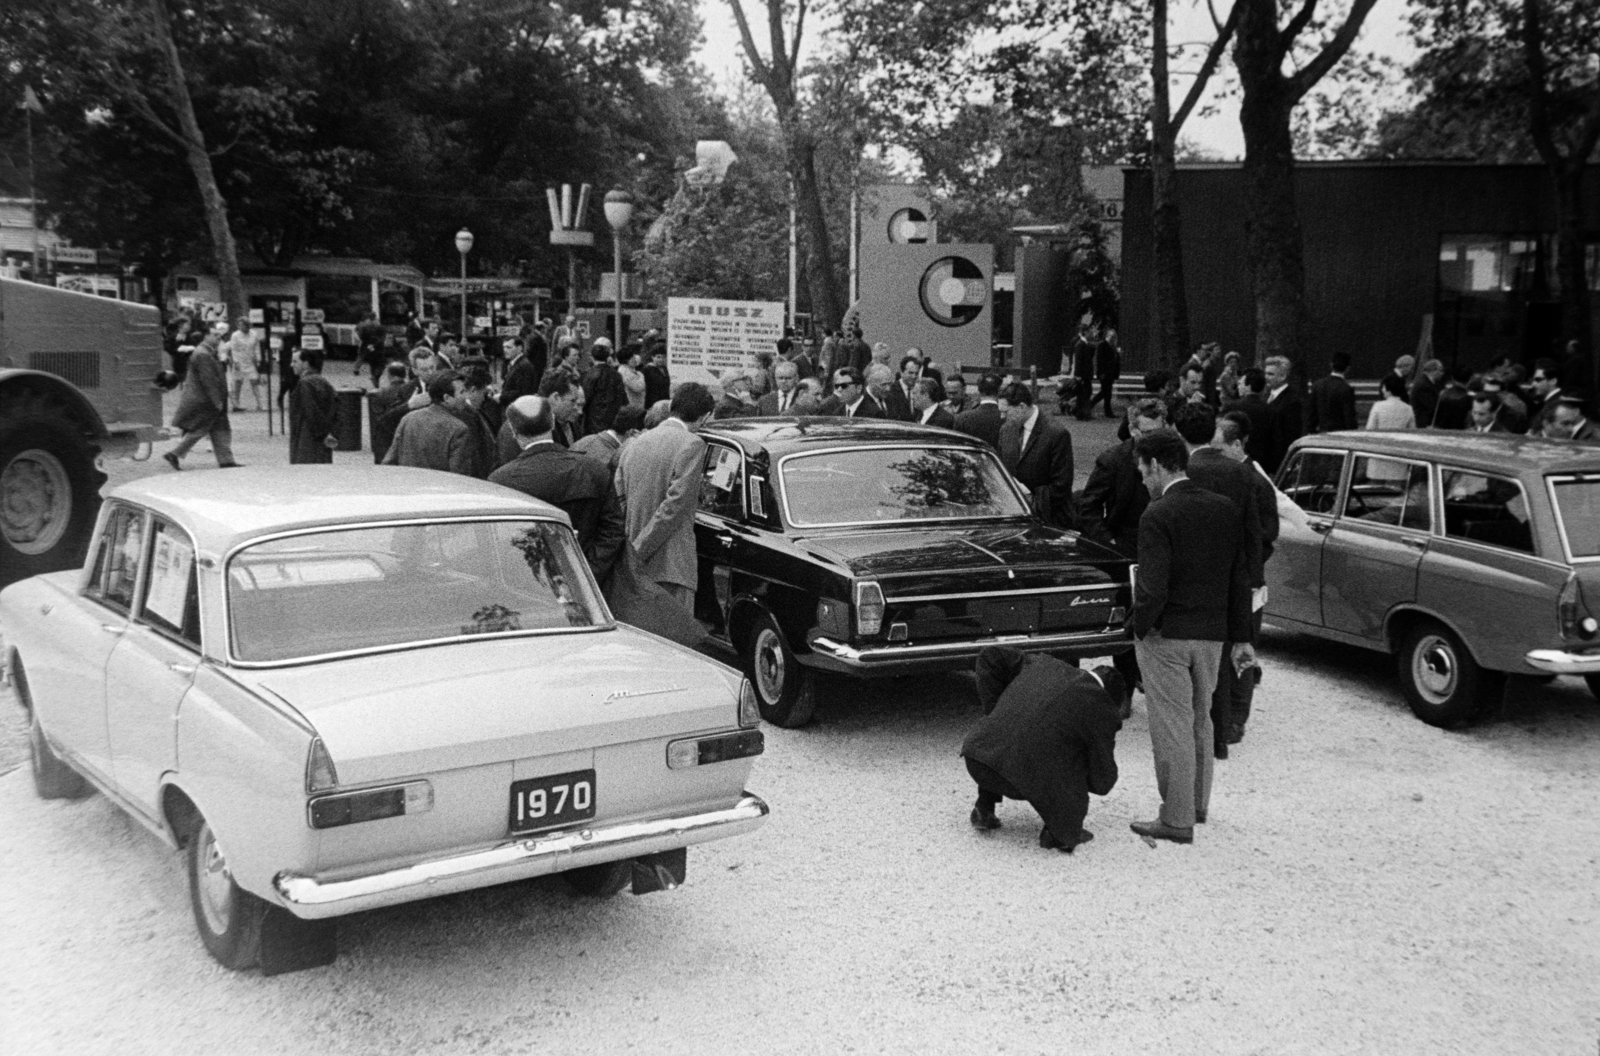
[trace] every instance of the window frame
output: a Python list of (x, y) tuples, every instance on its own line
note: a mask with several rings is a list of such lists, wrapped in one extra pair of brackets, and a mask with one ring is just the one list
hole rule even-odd
[[(1335, 519), (1378, 529), (1393, 529), (1421, 536), (1443, 535), (1442, 472), (1439, 466), (1430, 460), (1412, 457), (1375, 454), (1368, 450), (1360, 450), (1352, 448), (1349, 453), (1342, 490), (1343, 502), (1339, 504), (1340, 512)], [(1368, 520), (1360, 516), (1348, 516), (1344, 512), (1356, 484), (1354, 465), (1359, 458), (1375, 458), (1412, 467), (1421, 466), (1427, 470), (1429, 481), (1429, 528), (1423, 529), (1403, 524)], [(1411, 475), (1408, 467), (1407, 478)]]
[[(138, 604), (142, 596), (148, 568), (148, 549), (150, 542), (150, 511), (145, 507), (123, 501), (113, 501), (106, 512), (97, 538), (98, 548), (89, 576), (79, 594), (129, 620), (134, 620)], [(139, 565), (134, 578), (130, 602), (125, 605), (107, 598), (104, 588), (105, 565), (109, 558), (110, 533), (115, 519), (125, 513), (133, 513), (140, 520), (142, 535), (140, 544)]]
[[(1488, 470), (1438, 462), (1433, 466), (1438, 474), (1438, 505), (1439, 509), (1438, 536), (1453, 543), (1485, 548), (1495, 553), (1513, 555), (1559, 565), (1559, 562), (1552, 562), (1538, 554), (1538, 539), (1534, 527), (1534, 510), (1526, 488), (1520, 478), (1508, 475), (1502, 470)], [(1531, 549), (1522, 550), (1480, 540), (1449, 534), (1444, 512), (1446, 501), (1444, 482), (1445, 475), (1451, 472), (1483, 477), (1487, 480), (1497, 479), (1507, 481), (1515, 485), (1528, 513), (1528, 524)]]
[[(199, 587), (200, 554), (193, 536), (187, 529), (170, 518), (152, 513), (148, 520), (149, 529), (144, 548), (144, 566), (141, 570), (140, 584), (136, 595), (138, 603), (133, 619), (138, 623), (184, 648), (197, 653), (203, 653), (204, 628)], [(163, 617), (155, 616), (156, 623), (146, 611), (150, 583), (149, 570), (152, 559), (155, 536), (158, 526), (169, 528), (186, 540), (191, 547), (192, 555), (189, 582), (193, 589), (196, 612), (195, 639), (186, 638), (181, 629), (173, 630)]]
[[(742, 446), (716, 437), (706, 436), (705, 440), (708, 455), (713, 447), (734, 451), (738, 459), (739, 485), (734, 491), (738, 498), (740, 512), (735, 516), (705, 508), (697, 501), (696, 512), (725, 521), (742, 522), (748, 518), (750, 506), (748, 493), (749, 481), (748, 463)], [(704, 457), (700, 469), (702, 484), (702, 494), (704, 490), (706, 466)]]
[[(902, 442), (829, 446), (791, 452), (780, 458), (770, 478), (777, 480), (778, 501), (784, 524), (791, 528), (807, 531), (841, 527), (872, 527), (882, 529), (904, 529), (920, 525), (957, 523), (967, 524), (1000, 523), (1035, 518), (1031, 497), (1022, 490), (995, 450), (955, 443), (929, 444), (910, 446)], [(942, 450), (953, 450), (993, 459), (1004, 480), (1022, 507), (1022, 513), (980, 517), (920, 518), (887, 522), (879, 520), (847, 521), (819, 523), (797, 522), (791, 513), (784, 474), (788, 463), (793, 460), (830, 454), (877, 450), (914, 452)]]
[(1547, 495), (1549, 499), (1562, 549), (1563, 556), (1569, 565), (1588, 564), (1600, 562), (1600, 554), (1579, 556), (1573, 554), (1562, 510), (1556, 494), (1557, 485), (1566, 483), (1585, 482), (1600, 483), (1600, 472), (1575, 471), (1548, 475), (1544, 477)]
[(1340, 519), (1345, 497), (1353, 471), (1353, 453), (1352, 449), (1324, 448), (1316, 446), (1304, 446), (1290, 452), (1273, 485), (1283, 491), (1284, 470), (1288, 464), (1288, 460), (1313, 454), (1337, 456), (1342, 460), (1333, 499), (1332, 510), (1324, 512), (1315, 512), (1302, 506), (1291, 496), (1287, 496), (1309, 518), (1316, 517), (1325, 518), (1331, 521)]

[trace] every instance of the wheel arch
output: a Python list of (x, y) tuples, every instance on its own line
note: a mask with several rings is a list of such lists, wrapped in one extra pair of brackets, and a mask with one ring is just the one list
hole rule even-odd
[(161, 793), (161, 817), (172, 843), (180, 848), (185, 846), (203, 816), (201, 811), (187, 792), (170, 779), (169, 774)]
[(12, 368), (0, 369), (0, 399), (30, 395), (59, 399), (65, 406), (70, 417), (86, 438), (93, 440), (104, 440), (109, 435), (101, 416), (88, 399), (74, 386), (55, 375), (40, 371)]
[(1426, 622), (1435, 622), (1444, 626), (1461, 642), (1474, 662), (1488, 671), (1474, 645), (1449, 618), (1430, 609), (1416, 605), (1403, 605), (1391, 610), (1386, 618), (1384, 629), (1390, 655), (1398, 655), (1402, 643), (1406, 635), (1419, 624)]

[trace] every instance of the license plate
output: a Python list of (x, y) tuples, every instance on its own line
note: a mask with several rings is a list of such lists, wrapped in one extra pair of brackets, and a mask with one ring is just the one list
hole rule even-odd
[(981, 611), (987, 632), (994, 634), (1025, 633), (1037, 630), (1040, 622), (1041, 605), (1037, 598), (1009, 600), (992, 600), (984, 602)]
[(595, 771), (590, 769), (515, 781), (510, 787), (510, 832), (517, 834), (558, 827), (574, 822), (593, 818), (595, 814)]

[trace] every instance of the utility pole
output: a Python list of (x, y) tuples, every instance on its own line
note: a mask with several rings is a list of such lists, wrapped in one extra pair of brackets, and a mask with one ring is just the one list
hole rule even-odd
[(798, 250), (797, 227), (797, 213), (796, 198), (793, 179), (789, 180), (788, 281), (788, 327), (795, 327), (797, 308)]
[(37, 206), (35, 163), (32, 123), (32, 117), (35, 112), (42, 112), (42, 107), (31, 86), (25, 86), (23, 98), (20, 106), (25, 112), (25, 134), (28, 165), (28, 188), (32, 234), (32, 281), (42, 283), (42, 269), (40, 257), (40, 227)]

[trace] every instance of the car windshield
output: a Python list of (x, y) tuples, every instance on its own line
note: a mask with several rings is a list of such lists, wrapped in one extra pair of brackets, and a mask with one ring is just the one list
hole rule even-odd
[(579, 629), (606, 625), (608, 618), (570, 529), (550, 521), (496, 520), (351, 527), (296, 535), (245, 547), (230, 560), (227, 571), (228, 609), (234, 656), (244, 662), (274, 662), (471, 636)]
[(1573, 558), (1600, 557), (1600, 477), (1553, 480), (1553, 493), (1569, 553)]
[(796, 527), (935, 519), (964, 519), (1025, 516), (1027, 511), (992, 452), (956, 448), (917, 448), (913, 447), (828, 450), (789, 457), (781, 463), (781, 476), (788, 519)]

